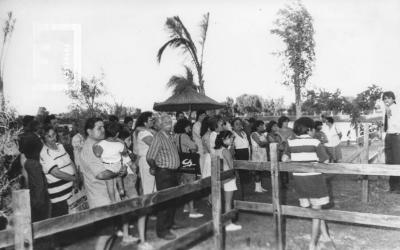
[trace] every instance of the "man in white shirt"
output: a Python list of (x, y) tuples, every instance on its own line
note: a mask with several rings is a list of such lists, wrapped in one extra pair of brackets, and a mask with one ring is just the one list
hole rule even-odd
[[(386, 164), (400, 164), (400, 109), (400, 105), (396, 104), (395, 97), (394, 93), (391, 91), (383, 92), (382, 99), (385, 105), (384, 128), (384, 132), (386, 132), (385, 143), (385, 150)], [(396, 193), (400, 193), (400, 176), (390, 176), (389, 181), (390, 191)]]
[(339, 162), (342, 158), (342, 152), (341, 154), (340, 144), (342, 135), (340, 131), (337, 128), (332, 117), (325, 117), (326, 123), (323, 127), (322, 130), (325, 134), (327, 138), (328, 142), (323, 145), (326, 147), (330, 162), (334, 162), (335, 163)]

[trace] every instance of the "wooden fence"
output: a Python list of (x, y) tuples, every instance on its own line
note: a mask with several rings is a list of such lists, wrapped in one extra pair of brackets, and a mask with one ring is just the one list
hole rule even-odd
[(361, 158), (362, 163), (358, 164), (346, 163), (325, 164), (317, 163), (307, 163), (279, 162), (277, 158), (277, 145), (272, 143), (270, 147), (271, 157), (271, 162), (234, 161), (234, 168), (255, 171), (271, 171), (272, 189), (272, 204), (243, 201), (234, 201), (234, 208), (231, 212), (222, 214), (222, 198), (221, 181), (234, 176), (234, 170), (222, 172), (220, 159), (212, 158), (212, 176), (187, 184), (105, 206), (95, 208), (72, 214), (49, 219), (42, 221), (31, 223), (29, 192), (28, 190), (13, 191), (14, 227), (0, 232), (0, 248), (14, 245), (16, 250), (28, 250), (33, 249), (34, 240), (61, 232), (81, 227), (98, 221), (128, 213), (132, 213), (138, 216), (148, 213), (148, 208), (160, 203), (183, 196), (207, 188), (211, 187), (212, 197), (212, 210), (213, 220), (208, 222), (173, 240), (157, 249), (181, 249), (193, 242), (202, 238), (206, 235), (213, 234), (214, 244), (214, 249), (225, 249), (223, 224), (234, 217), (237, 211), (253, 211), (273, 214), (276, 249), (284, 249), (284, 234), (282, 224), (282, 216), (287, 215), (308, 218), (314, 218), (360, 224), (396, 228), (400, 228), (400, 216), (352, 212), (333, 210), (316, 210), (280, 204), (279, 171), (295, 172), (315, 172), (335, 174), (349, 174), (365, 176), (362, 182), (363, 191), (362, 198), (364, 202), (368, 202), (368, 175), (400, 176), (400, 165), (370, 164), (377, 160), (382, 149), (372, 156), (368, 156), (369, 149), (368, 132), (364, 134), (364, 146), (346, 160), (352, 162)]
[[(183, 196), (207, 188), (211, 187), (211, 176), (197, 181), (193, 183), (171, 188), (109, 205), (86, 210), (76, 213), (31, 223), (31, 215), (29, 190), (19, 190), (13, 192), (12, 203), (13, 201), (14, 223), (13, 228), (0, 231), (0, 248), (14, 246), (16, 250), (29, 250), (33, 249), (34, 239), (41, 238), (65, 231), (78, 228), (98, 221), (128, 213), (139, 216), (148, 213), (148, 208), (160, 203)], [(177, 249), (182, 249), (187, 245), (213, 232), (216, 226), (222, 228), (223, 224), (235, 216), (236, 210), (223, 214), (221, 212), (221, 180), (228, 178), (234, 175), (233, 170), (222, 173), (218, 172), (218, 177), (219, 181), (212, 177), (214, 184), (212, 188), (213, 206), (213, 211), (214, 217), (218, 217), (218, 220), (210, 221), (173, 240), (157, 248), (162, 250)], [(214, 158), (213, 163), (216, 169), (220, 168), (220, 161)], [(218, 237), (222, 238), (222, 233)]]
[(260, 162), (238, 161), (234, 161), (234, 168), (238, 169), (254, 171), (271, 171), (272, 189), (272, 204), (255, 202), (242, 201), (234, 200), (234, 208), (240, 211), (250, 211), (262, 213), (272, 213), (274, 224), (275, 247), (280, 250), (284, 249), (284, 234), (282, 224), (282, 216), (292, 216), (306, 218), (315, 218), (333, 221), (391, 228), (400, 228), (400, 216), (366, 213), (335, 210), (318, 210), (280, 204), (279, 171), (296, 172), (315, 172), (333, 174), (337, 174), (358, 175), (363, 176), (362, 181), (362, 195), (361, 199), (364, 203), (368, 201), (368, 175), (383, 176), (400, 176), (400, 165), (372, 164), (383, 152), (382, 148), (369, 158), (368, 154), (368, 137), (365, 135), (364, 148), (359, 150), (347, 159), (354, 160), (362, 154), (362, 163), (357, 164), (349, 163), (334, 163), (330, 164), (316, 163), (282, 162), (278, 162), (277, 156), (277, 145), (273, 143), (270, 147), (271, 155), (271, 162)]

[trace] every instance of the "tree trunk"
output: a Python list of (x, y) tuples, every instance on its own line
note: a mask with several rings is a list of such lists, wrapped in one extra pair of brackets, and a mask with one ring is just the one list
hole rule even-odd
[(199, 81), (199, 92), (204, 95), (205, 95), (204, 82), (205, 81), (201, 78)]
[(4, 90), (4, 86), (3, 88), (4, 84), (3, 79), (0, 75), (0, 112), (4, 112), (5, 110), (5, 103)]
[(301, 90), (300, 85), (295, 83), (295, 98), (296, 114), (296, 119), (300, 118), (302, 114), (301, 111)]

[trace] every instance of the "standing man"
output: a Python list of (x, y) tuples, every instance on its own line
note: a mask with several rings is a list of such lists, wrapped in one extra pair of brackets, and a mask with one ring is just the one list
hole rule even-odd
[(50, 218), (50, 201), (47, 189), (47, 183), (40, 162), (40, 153), (43, 147), (43, 144), (38, 134), (39, 122), (35, 120), (33, 116), (25, 116), (23, 119), (24, 131), (19, 138), (19, 150), (21, 153), (21, 164), (23, 167), (22, 173), (26, 178), (25, 180), (30, 192), (31, 211), (32, 217), (32, 222), (43, 220)]
[[(396, 104), (395, 97), (394, 93), (391, 91), (383, 92), (382, 99), (385, 105), (384, 128), (384, 132), (386, 132), (385, 143), (385, 150), (386, 164), (400, 164), (400, 109), (400, 105)], [(389, 180), (390, 192), (400, 193), (400, 176), (390, 176)]]
[[(151, 173), (155, 176), (156, 186), (157, 190), (162, 190), (177, 186), (179, 185), (177, 171), (180, 164), (180, 161), (177, 148), (171, 135), (172, 127), (172, 121), (171, 117), (167, 115), (163, 115), (160, 119), (160, 131), (156, 133), (146, 155), (146, 159), (150, 167)], [(175, 204), (167, 203), (162, 203), (160, 207), (157, 217), (156, 230), (158, 237), (168, 240), (172, 240), (176, 238), (176, 235), (169, 230), (173, 228), (174, 219), (177, 206)]]
[(322, 131), (326, 136), (328, 141), (324, 145), (326, 148), (331, 163), (336, 163), (341, 161), (342, 159), (342, 155), (340, 145), (341, 140), (342, 136), (342, 134), (337, 128), (335, 123), (334, 125), (334, 121), (333, 117), (326, 117), (325, 119), (326, 121), (325, 126), (322, 127)]
[(113, 203), (109, 197), (105, 180), (111, 179), (120, 176), (124, 175), (124, 173), (114, 173), (108, 170), (106, 170), (100, 158), (96, 157), (93, 151), (93, 145), (103, 139), (105, 136), (104, 124), (101, 118), (90, 118), (86, 121), (85, 128), (85, 134), (87, 137), (82, 148), (80, 156), (81, 170), (83, 174), (84, 178), (85, 189), (86, 189), (89, 206), (91, 208), (107, 205)]

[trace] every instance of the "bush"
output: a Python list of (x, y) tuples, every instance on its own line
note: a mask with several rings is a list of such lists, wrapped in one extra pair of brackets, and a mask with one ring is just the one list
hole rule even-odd
[(18, 135), (20, 131), (20, 127), (17, 123), (15, 113), (8, 111), (4, 112), (0, 112), (0, 215), (3, 213), (8, 215), (12, 212), (11, 207), (11, 194), (12, 190), (19, 188), (19, 181), (21, 177), (19, 173), (11, 177), (9, 175), (11, 169), (12, 163), (16, 160), (19, 155), (18, 146)]

